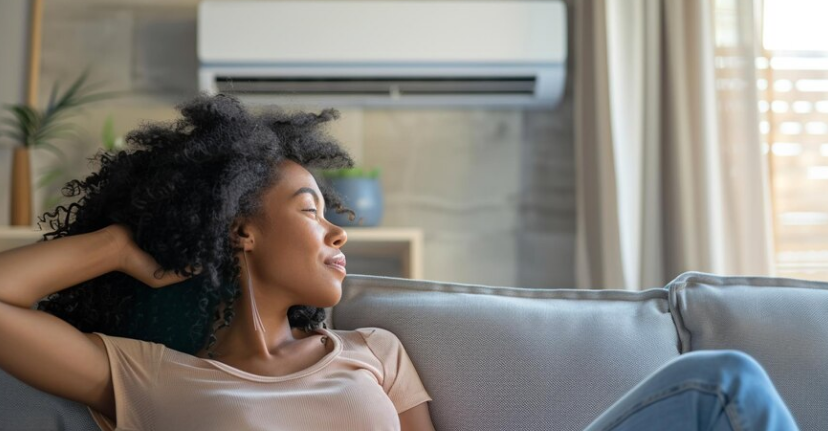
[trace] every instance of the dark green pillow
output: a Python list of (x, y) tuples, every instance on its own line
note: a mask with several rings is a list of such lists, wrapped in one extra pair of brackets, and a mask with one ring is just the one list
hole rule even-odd
[[(204, 295), (202, 286), (205, 280), (200, 277), (194, 277), (177, 284), (157, 289), (146, 287), (136, 289), (134, 297), (134, 305), (119, 331), (119, 336), (160, 343), (170, 348), (190, 354), (195, 354), (205, 346), (213, 320), (213, 311), (219, 300), (211, 300)], [(208, 313), (200, 312), (199, 303), (207, 304)]]

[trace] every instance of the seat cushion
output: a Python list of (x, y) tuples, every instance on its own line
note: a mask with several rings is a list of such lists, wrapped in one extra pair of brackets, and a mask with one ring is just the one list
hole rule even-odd
[(32, 387), (0, 369), (0, 430), (16, 430), (61, 431), (100, 431), (99, 427), (95, 424), (86, 407), (82, 404), (49, 394)]
[(677, 334), (668, 309), (666, 289), (653, 289), (642, 292), (532, 289), (444, 283), (369, 276), (349, 275), (343, 284), (343, 299), (332, 311), (332, 325), (339, 330), (375, 326), (391, 330), (402, 341), (433, 400), (429, 406), (435, 425), (438, 430), (581, 430), (618, 398), (666, 361), (679, 355)]
[(684, 273), (668, 285), (670, 293), (670, 306), (676, 319), (683, 352), (714, 349), (734, 349), (743, 351), (754, 357), (766, 370), (796, 419), (802, 430), (824, 430), (828, 420), (828, 375), (826, 360), (828, 356), (828, 283), (770, 277), (725, 277), (695, 272)]

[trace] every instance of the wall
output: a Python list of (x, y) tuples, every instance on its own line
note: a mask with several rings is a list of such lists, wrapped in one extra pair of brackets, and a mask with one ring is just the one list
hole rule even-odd
[[(7, 0), (0, 3), (0, 106), (25, 102), (26, 97), (28, 61), (28, 21), (29, 9), (27, 0)], [(7, 184), (11, 183), (12, 147), (13, 142), (7, 138), (0, 136), (0, 184)], [(0, 226), (7, 225), (11, 222), (9, 203), (11, 198), (10, 187), (0, 187)]]
[[(517, 109), (347, 109), (332, 131), (353, 151), (361, 165), (381, 168), (386, 202), (385, 226), (420, 226), (425, 232), (425, 278), (459, 282), (536, 287), (574, 287), (574, 159), (570, 96), (565, 102), (553, 111), (533, 111)], [(83, 144), (66, 143), (73, 151), (73, 177), (90, 172), (85, 160), (99, 146), (101, 129), (106, 116), (113, 115), (117, 132), (124, 133), (143, 121), (175, 118), (174, 104), (196, 93), (197, 58), (195, 54), (196, 0), (95, 1), (91, 0), (45, 0), (41, 100), (56, 79), (67, 83), (89, 64), (98, 78), (106, 81), (110, 88), (128, 91), (130, 96), (90, 109), (79, 121), (87, 130)]]

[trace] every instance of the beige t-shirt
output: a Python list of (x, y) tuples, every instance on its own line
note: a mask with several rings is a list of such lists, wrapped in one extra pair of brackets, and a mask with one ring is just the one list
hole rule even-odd
[(99, 427), (105, 431), (266, 430), (400, 430), (399, 414), (431, 399), (401, 343), (393, 333), (379, 328), (364, 328), (351, 331), (318, 329), (334, 342), (333, 350), (313, 366), (292, 374), (275, 377), (255, 375), (214, 360), (204, 359), (168, 348), (160, 344), (96, 333), (103, 339), (109, 357), (115, 394), (117, 426), (93, 409), (88, 408)]

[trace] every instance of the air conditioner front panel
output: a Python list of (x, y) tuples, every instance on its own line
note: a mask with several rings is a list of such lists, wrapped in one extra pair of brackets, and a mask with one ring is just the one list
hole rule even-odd
[(344, 0), (230, 1), (208, 0), (200, 4), (198, 22), (199, 86), (202, 91), (231, 93), (250, 103), (308, 105), (375, 106), (502, 106), (553, 107), (563, 95), (566, 72), (566, 8), (561, 0)]
[(249, 1), (208, 1), (200, 3), (198, 25), (198, 55), (203, 64), (257, 64), (334, 63), (365, 64), (378, 63), (421, 64), (506, 63), (519, 64), (564, 62), (566, 58), (566, 13), (564, 3), (557, 1), (415, 1), (407, 0), (331, 1), (306, 0), (261, 2)]

